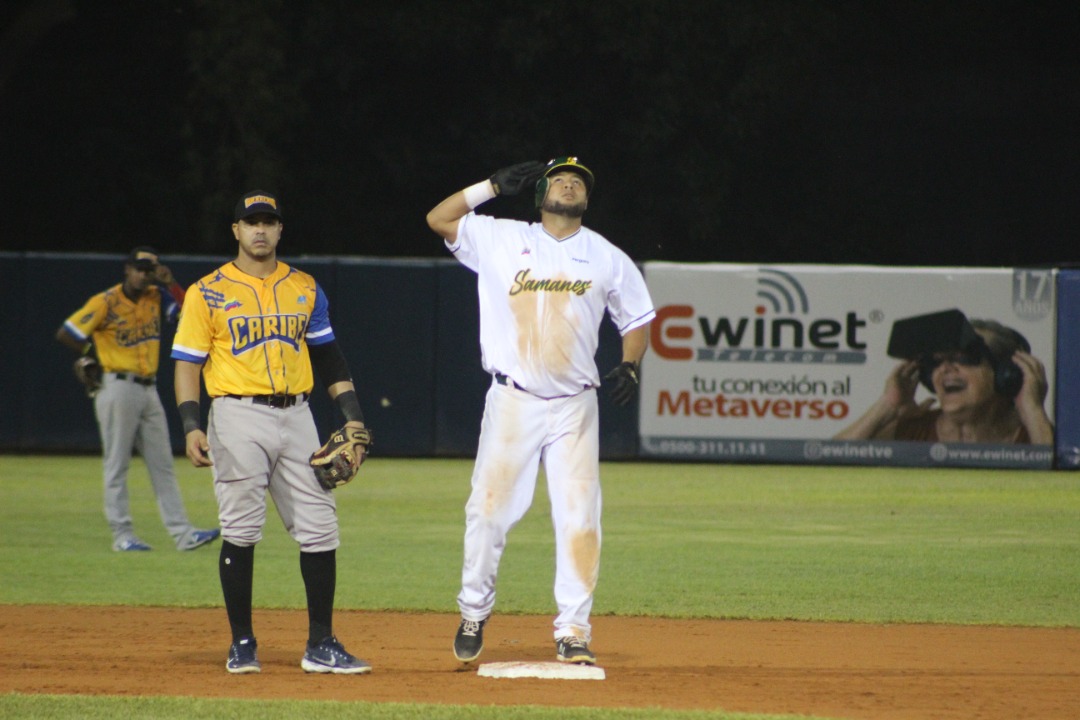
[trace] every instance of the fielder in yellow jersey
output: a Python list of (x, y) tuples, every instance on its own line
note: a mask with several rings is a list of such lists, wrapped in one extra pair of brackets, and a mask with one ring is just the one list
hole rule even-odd
[[(65, 321), (63, 329), (80, 343), (92, 340), (97, 359), (104, 373), (132, 373), (141, 378), (152, 378), (158, 373), (162, 312), (161, 290), (152, 285), (142, 290), (134, 300), (124, 293), (123, 284), (118, 284), (90, 298), (85, 305)], [(175, 317), (176, 302), (170, 308)]]
[[(363, 417), (349, 370), (330, 325), (327, 299), (313, 277), (277, 260), (276, 251), (284, 227), (278, 201), (271, 193), (252, 191), (237, 202), (232, 229), (238, 243), (238, 258), (197, 281), (187, 293), (171, 354), (175, 361), (176, 397), (185, 432), (187, 455), (196, 467), (212, 466), (223, 540), (219, 563), (219, 574), (232, 635), (226, 669), (237, 674), (261, 672), (252, 620), (253, 550), (262, 537), (268, 490), (287, 530), (299, 546), (301, 571), (307, 594), (309, 625), (308, 644), (300, 666), (307, 672), (353, 674), (370, 673), (371, 665), (347, 652), (333, 634), (332, 620), (339, 535), (334, 495), (320, 485), (308, 460), (321, 445), (308, 402), (313, 386), (313, 367), (346, 419), (346, 426), (364, 428)], [(203, 431), (199, 406), (201, 378), (212, 401), (207, 428)]]
[(310, 394), (313, 387), (313, 374), (307, 346), (332, 342), (334, 338), (329, 321), (326, 299), (313, 277), (279, 261), (273, 273), (265, 278), (252, 278), (231, 262), (203, 278), (194, 285), (184, 306), (182, 322), (174, 339), (172, 358), (204, 365), (202, 373), (208, 395), (212, 397)]
[(164, 317), (175, 318), (177, 302), (183, 302), (184, 290), (176, 283), (169, 268), (159, 263), (157, 252), (149, 246), (135, 247), (124, 264), (124, 281), (90, 298), (81, 309), (72, 314), (57, 332), (57, 340), (81, 355), (76, 367), (93, 367), (94, 373), (80, 376), (93, 399), (103, 448), (105, 514), (113, 535), (114, 551), (146, 551), (152, 548), (135, 534), (128, 496), (127, 476), (134, 448), (138, 449), (147, 466), (162, 520), (178, 550), (191, 550), (218, 538), (218, 529), (198, 530), (189, 522), (176, 479), (166, 417), (156, 386), (163, 316), (161, 291), (156, 282), (169, 289)]

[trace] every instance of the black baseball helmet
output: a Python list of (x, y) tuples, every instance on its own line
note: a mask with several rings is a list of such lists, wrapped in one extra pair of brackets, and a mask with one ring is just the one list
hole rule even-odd
[(595, 180), (593, 173), (587, 167), (580, 163), (576, 156), (562, 156), (550, 160), (546, 165), (541, 176), (536, 185), (535, 205), (538, 209), (542, 206), (548, 190), (549, 184), (548, 177), (559, 172), (567, 171), (577, 173), (585, 180), (587, 196), (591, 195)]

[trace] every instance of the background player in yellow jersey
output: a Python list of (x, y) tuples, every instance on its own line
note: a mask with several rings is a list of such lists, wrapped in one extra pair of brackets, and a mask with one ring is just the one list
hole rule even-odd
[(215, 540), (220, 531), (195, 529), (189, 522), (176, 479), (166, 416), (156, 388), (162, 321), (162, 293), (156, 282), (169, 288), (164, 317), (175, 320), (177, 304), (183, 301), (184, 291), (175, 281), (169, 268), (159, 263), (157, 251), (145, 245), (132, 250), (124, 266), (124, 281), (92, 297), (60, 327), (55, 337), (82, 357), (76, 362), (94, 403), (103, 449), (105, 515), (113, 534), (114, 551), (148, 551), (152, 547), (135, 535), (126, 481), (134, 448), (139, 451), (147, 466), (162, 519), (178, 550), (190, 550)]
[[(238, 257), (198, 281), (188, 291), (171, 354), (175, 361), (176, 396), (185, 430), (187, 455), (196, 467), (212, 466), (223, 540), (218, 568), (233, 639), (225, 669), (232, 673), (260, 673), (252, 620), (253, 549), (261, 539), (267, 511), (267, 489), (287, 530), (300, 547), (300, 566), (307, 596), (310, 635), (300, 666), (307, 672), (358, 674), (370, 672), (370, 664), (349, 654), (333, 634), (332, 620), (339, 535), (334, 495), (319, 484), (308, 459), (321, 446), (308, 402), (313, 386), (313, 366), (346, 419), (346, 427), (365, 427), (349, 369), (330, 325), (327, 299), (313, 277), (276, 259), (276, 250), (284, 228), (278, 200), (268, 192), (252, 191), (237, 202), (232, 229), (238, 244)], [(211, 400), (207, 429), (203, 431), (199, 406), (200, 372)]]

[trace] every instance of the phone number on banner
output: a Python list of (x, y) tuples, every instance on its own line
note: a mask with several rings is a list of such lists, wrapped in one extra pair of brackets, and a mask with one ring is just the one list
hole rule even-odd
[(701, 438), (678, 438), (642, 437), (642, 445), (645, 453), (651, 455), (690, 458), (765, 458), (767, 454), (767, 445), (764, 441), (754, 440)]

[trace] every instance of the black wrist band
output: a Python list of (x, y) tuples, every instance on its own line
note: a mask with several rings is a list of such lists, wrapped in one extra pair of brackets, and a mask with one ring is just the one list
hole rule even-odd
[(186, 401), (178, 405), (178, 411), (182, 421), (183, 431), (185, 436), (189, 433), (195, 430), (201, 430), (200, 409), (199, 403), (195, 401)]
[(364, 422), (363, 414), (355, 391), (351, 390), (340, 393), (336, 396), (335, 400), (346, 421), (355, 421)]

